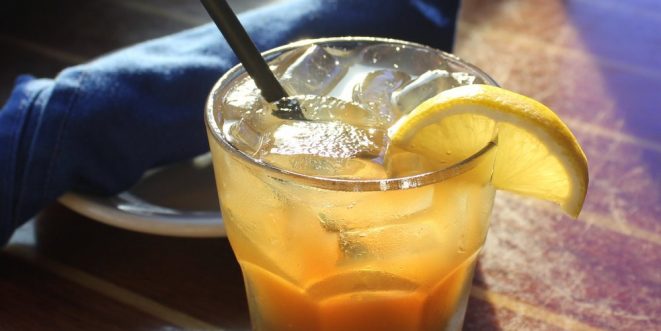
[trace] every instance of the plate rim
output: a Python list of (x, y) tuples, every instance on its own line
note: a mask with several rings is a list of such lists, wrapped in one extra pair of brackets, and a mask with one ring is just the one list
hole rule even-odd
[(57, 200), (68, 208), (93, 220), (112, 226), (142, 233), (176, 237), (205, 238), (227, 237), (221, 213), (203, 213), (199, 214), (183, 212), (179, 214), (161, 214), (153, 213), (149, 215), (134, 213), (109, 206), (109, 204), (100, 202), (104, 200), (108, 201), (111, 198), (97, 197), (68, 191)]

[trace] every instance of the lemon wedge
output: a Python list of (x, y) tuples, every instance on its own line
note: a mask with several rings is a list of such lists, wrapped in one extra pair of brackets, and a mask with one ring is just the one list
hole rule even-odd
[(402, 118), (388, 130), (392, 145), (386, 154), (386, 159), (401, 150), (422, 155), (437, 167), (452, 165), (477, 152), (490, 141), (497, 139), (497, 153), (492, 181), (496, 188), (551, 201), (558, 204), (571, 216), (577, 217), (583, 205), (588, 185), (587, 159), (573, 134), (554, 112), (542, 104), (530, 98), (498, 87), (475, 84), (446, 90), (420, 104), (410, 113)]

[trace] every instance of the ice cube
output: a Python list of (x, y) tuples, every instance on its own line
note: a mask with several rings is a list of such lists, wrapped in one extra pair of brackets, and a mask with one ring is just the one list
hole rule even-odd
[[(339, 121), (356, 126), (370, 128), (381, 127), (381, 119), (379, 114), (371, 111), (353, 102), (343, 100), (329, 96), (305, 95), (301, 95), (288, 98), (287, 100), (295, 99), (303, 116), (304, 119), (312, 121)], [(276, 105), (271, 107), (278, 107)]]
[[(338, 222), (331, 223), (338, 229), (336, 232), (339, 237), (338, 243), (340, 254), (337, 264), (339, 268), (358, 268), (367, 267), (390, 272), (399, 276), (409, 279), (415, 279), (421, 283), (431, 282), (438, 282), (439, 276), (446, 274), (465, 258), (466, 254), (459, 252), (458, 241), (463, 227), (459, 208), (453, 204), (458, 201), (445, 193), (435, 197), (433, 204), (415, 214), (407, 215), (397, 219), (389, 219), (390, 222), (383, 222), (386, 218), (381, 219), (374, 215), (374, 224), (368, 227), (356, 228), (345, 228)], [(425, 273), (420, 273), (420, 268), (424, 268)], [(373, 210), (378, 211), (378, 207)]]
[(415, 48), (404, 45), (376, 45), (369, 46), (362, 50), (360, 63), (367, 65), (376, 66), (383, 68), (390, 68), (408, 73), (412, 75), (420, 75), (431, 69), (449, 69), (446, 61), (433, 50), (415, 47)]
[[(340, 254), (337, 248), (337, 236), (324, 230), (315, 220), (314, 206), (302, 201), (293, 201), (289, 199), (289, 191), (284, 194), (286, 205), (286, 229), (287, 237), (286, 250), (283, 254), (283, 260), (280, 264), (288, 264), (287, 268), (295, 279), (302, 280), (318, 277), (333, 272)], [(303, 189), (304, 194), (308, 196), (316, 194), (315, 189)]]
[[(233, 248), (242, 261), (258, 265), (272, 271), (279, 270), (279, 261), (287, 258), (285, 249), (287, 240), (286, 222), (288, 218), (286, 214), (286, 204), (281, 195), (270, 186), (268, 182), (269, 178), (249, 167), (234, 163), (228, 164), (229, 156), (220, 158), (220, 162), (215, 164), (217, 171), (227, 170), (230, 176), (224, 176), (222, 181), (217, 182), (219, 191), (229, 192), (223, 195), (223, 216), (227, 231), (237, 240)], [(211, 147), (214, 151), (214, 155), (220, 154), (218, 144), (212, 144)], [(275, 272), (279, 275), (284, 275), (280, 272)]]
[(319, 222), (323, 228), (330, 232), (347, 231), (387, 225), (408, 223), (416, 221), (418, 217), (427, 214), (433, 203), (434, 189), (431, 185), (418, 188), (406, 190), (396, 190), (380, 192), (344, 192), (339, 199), (332, 196), (322, 197), (323, 200), (317, 201)]
[(392, 92), (398, 89), (412, 79), (409, 75), (399, 70), (383, 69), (369, 72), (362, 81), (353, 88), (353, 100), (369, 110), (373, 113), (378, 115), (384, 125), (389, 125), (400, 116), (397, 109), (391, 102), (391, 96)]
[(344, 158), (324, 157), (313, 155), (294, 155), (268, 154), (262, 157), (266, 162), (284, 169), (307, 175), (340, 178), (363, 179), (382, 179), (387, 177), (385, 170), (381, 165), (374, 162), (357, 158)]
[(324, 95), (332, 89), (342, 77), (346, 71), (346, 66), (340, 65), (339, 60), (325, 50), (324, 48), (317, 45), (312, 45), (294, 61), (289, 66), (283, 74), (280, 80), (283, 85), (290, 95), (310, 94), (319, 95)]
[(243, 152), (257, 157), (263, 149), (263, 146), (268, 145), (270, 135), (264, 133), (258, 129), (255, 129), (251, 124), (250, 119), (244, 118), (237, 121), (227, 121), (223, 123), (225, 135), (230, 143)]
[(456, 86), (460, 86), (474, 84), (480, 84), (484, 83), (483, 80), (479, 79), (475, 76), (465, 72), (453, 72), (451, 75), (456, 82)]
[(465, 72), (451, 72), (437, 69), (426, 72), (396, 91), (392, 92), (391, 102), (397, 106), (401, 112), (405, 114), (411, 111), (419, 104), (441, 92), (450, 88), (478, 83), (484, 83), (483, 79), (479, 79), (475, 76)]
[(389, 177), (405, 177), (425, 173), (431, 171), (441, 169), (440, 165), (435, 164), (422, 155), (404, 150), (391, 144), (384, 160), (384, 164)]
[(260, 91), (257, 87), (252, 79), (247, 75), (244, 75), (237, 79), (235, 84), (231, 85), (220, 103), (220, 107), (224, 120), (238, 120), (250, 113), (263, 108), (268, 105), (261, 97)]
[(322, 212), (318, 214), (319, 222), (322, 228), (328, 232), (338, 232), (342, 230), (344, 225), (342, 224), (341, 220), (334, 219), (328, 216)]
[(307, 121), (287, 122), (279, 127), (273, 132), (269, 153), (285, 155), (311, 155), (330, 158), (345, 158), (379, 156), (384, 146), (385, 132), (381, 130), (356, 127), (349, 124), (337, 121), (317, 122)]
[(267, 58), (268, 63), (271, 70), (277, 77), (281, 77), (284, 73), (292, 64), (295, 61), (308, 49), (305, 48), (296, 48), (280, 54), (272, 60)]
[(271, 131), (283, 121), (275, 116), (271, 113), (271, 105), (262, 98), (259, 90), (252, 79), (249, 76), (245, 75), (237, 79), (237, 83), (231, 86), (221, 101), (219, 106), (222, 114), (223, 122), (222, 128), (224, 133), (228, 140), (238, 148), (249, 154), (256, 154), (265, 143), (269, 136), (267, 133)]
[(346, 230), (339, 232), (339, 244), (343, 257), (344, 262), (357, 261), (366, 259), (375, 260), (389, 259), (403, 255), (414, 255), (429, 251), (437, 250), (441, 245), (441, 240), (442, 236), (440, 227), (434, 222), (430, 221), (422, 222), (377, 226), (364, 229)]
[(252, 109), (243, 109), (239, 108), (226, 110), (236, 112), (243, 112), (232, 116), (240, 116), (239, 120), (224, 118), (223, 127), (223, 131), (229, 142), (244, 152), (252, 155), (259, 156), (265, 147), (270, 145), (271, 133), (285, 121), (275, 116), (271, 113), (270, 106), (263, 108), (261, 102), (254, 105)]
[(455, 79), (451, 76), (449, 72), (445, 70), (432, 70), (424, 73), (392, 94), (392, 103), (396, 105), (401, 112), (408, 113), (421, 103), (426, 100), (434, 96), (442, 91), (453, 87), (456, 83)]

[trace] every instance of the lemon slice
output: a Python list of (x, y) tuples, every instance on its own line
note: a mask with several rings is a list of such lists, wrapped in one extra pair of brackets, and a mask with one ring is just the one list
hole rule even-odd
[(422, 155), (438, 167), (452, 165), (475, 153), (496, 137), (498, 145), (492, 181), (496, 188), (539, 198), (557, 203), (571, 216), (578, 217), (585, 198), (588, 181), (587, 160), (575, 137), (554, 112), (542, 104), (525, 96), (498, 87), (483, 85), (467, 85), (443, 91), (418, 106), (389, 129), (392, 147), (388, 149), (387, 159), (402, 150)]

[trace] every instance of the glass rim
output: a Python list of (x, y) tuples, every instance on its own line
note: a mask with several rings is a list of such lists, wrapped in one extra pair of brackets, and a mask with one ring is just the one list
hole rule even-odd
[[(240, 63), (225, 72), (211, 89), (205, 105), (205, 125), (217, 143), (232, 155), (249, 164), (267, 171), (269, 176), (283, 180), (289, 180), (298, 183), (323, 189), (339, 191), (382, 191), (406, 189), (424, 186), (443, 181), (463, 173), (475, 167), (479, 162), (482, 156), (492, 151), (497, 144), (497, 136), (492, 139), (476, 152), (462, 160), (443, 168), (419, 174), (399, 177), (380, 179), (357, 179), (317, 176), (304, 174), (284, 169), (255, 158), (245, 153), (228, 142), (222, 133), (214, 113), (214, 101), (217, 94), (223, 87), (232, 82), (241, 74), (246, 71)], [(290, 43), (262, 52), (262, 56), (266, 58), (290, 50), (315, 44), (328, 44), (342, 42), (358, 42), (392, 44), (411, 46), (430, 50), (438, 53), (447, 61), (476, 73), (490, 85), (499, 86), (490, 76), (477, 67), (464, 61), (455, 55), (418, 43), (388, 38), (351, 36), (349, 37), (334, 37), (306, 39)]]

